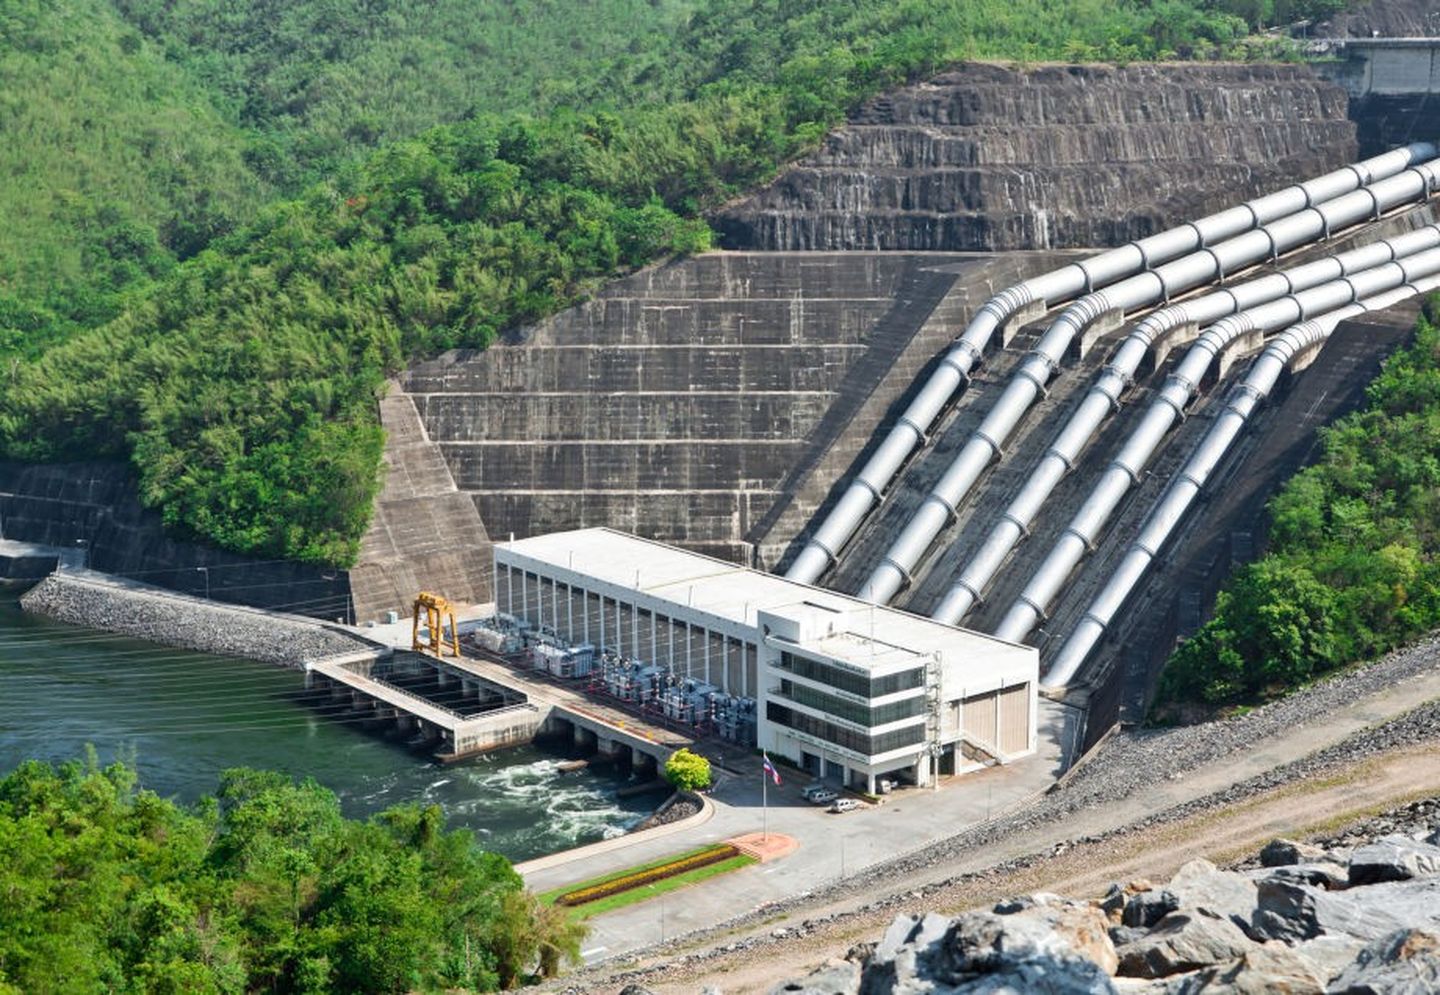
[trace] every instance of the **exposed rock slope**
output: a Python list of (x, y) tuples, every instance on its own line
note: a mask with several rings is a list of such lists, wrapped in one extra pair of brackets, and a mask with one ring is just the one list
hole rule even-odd
[(731, 247), (770, 249), (998, 250), (1116, 245), (1234, 203), (1240, 192), (1278, 187), (1348, 160), (1355, 147), (1344, 91), (1297, 66), (1051, 66), (1024, 72), (990, 65), (972, 65), (871, 101), (817, 153), (790, 168), (768, 188), (726, 210), (717, 222)]
[(1294, 993), (1436, 991), (1440, 983), (1440, 805), (1427, 800), (1356, 835), (1312, 845), (1277, 839), (1241, 868), (1225, 871), (1204, 860), (1192, 861), (1164, 886), (1141, 881), (1113, 885), (1105, 896), (1087, 902), (1042, 893), (1002, 902), (991, 909), (953, 917), (898, 915), (879, 944), (865, 944), (800, 981), (781, 985), (775, 991), (827, 995), (875, 995), (894, 992), (1140, 992), (1173, 995), (1283, 991)]

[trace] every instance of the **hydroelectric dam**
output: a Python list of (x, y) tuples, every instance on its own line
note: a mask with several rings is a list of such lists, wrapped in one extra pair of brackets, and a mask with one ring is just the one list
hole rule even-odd
[(1160, 658), (1199, 623), (1226, 570), (1264, 547), (1263, 500), (1312, 453), (1316, 429), (1353, 407), (1440, 272), (1433, 76), (1414, 68), (1435, 49), (1413, 39), (1398, 49), (1353, 43), (1329, 65), (963, 67), (870, 101), (814, 153), (712, 219), (725, 249), (648, 268), (608, 285), (582, 305), (511, 335), (484, 353), (452, 352), (404, 370), (381, 405), (388, 475), (357, 567), (337, 575), (244, 563), (163, 541), (104, 466), (17, 468), (0, 498), (4, 537), (72, 549), (82, 539), (92, 566), (122, 574), (162, 556), (169, 571), (154, 582), (238, 602), (260, 588), (312, 615), (363, 622), (406, 607), (418, 589), (439, 589), (458, 602), (499, 602), (491, 543), (601, 525), (1034, 649), (1050, 697), (1087, 708), (1086, 742), (1143, 707)]

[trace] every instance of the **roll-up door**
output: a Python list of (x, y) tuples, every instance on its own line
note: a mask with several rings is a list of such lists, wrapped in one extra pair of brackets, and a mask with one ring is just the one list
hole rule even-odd
[(996, 708), (997, 694), (992, 692), (967, 698), (963, 702), (963, 719), (964, 733), (978, 744), (992, 748), (997, 748)]
[(1028, 749), (1030, 740), (1030, 702), (1029, 683), (1003, 689), (1000, 694), (1000, 750), (1006, 754), (1015, 754), (1022, 753)]

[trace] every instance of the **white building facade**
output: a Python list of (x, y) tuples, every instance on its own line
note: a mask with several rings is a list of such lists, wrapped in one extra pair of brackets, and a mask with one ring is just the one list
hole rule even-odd
[(497, 610), (550, 629), (563, 641), (588, 644), (757, 701), (757, 745), (814, 774), (874, 793), (880, 778), (927, 785), (937, 773), (959, 773), (987, 763), (1012, 761), (1035, 751), (1038, 657), (1036, 650), (609, 529), (595, 527), (494, 545)]

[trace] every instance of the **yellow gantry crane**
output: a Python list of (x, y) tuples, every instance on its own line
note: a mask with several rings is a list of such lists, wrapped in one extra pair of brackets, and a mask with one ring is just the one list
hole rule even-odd
[[(413, 610), (412, 647), (414, 651), (433, 655), (441, 659), (449, 649), (457, 658), (460, 654), (458, 634), (453, 608), (445, 597), (428, 592), (421, 592), (415, 600)], [(427, 631), (426, 637), (423, 641), (420, 633), (422, 609), (425, 615)], [(447, 617), (450, 629), (450, 642), (446, 644), (443, 625)]]

